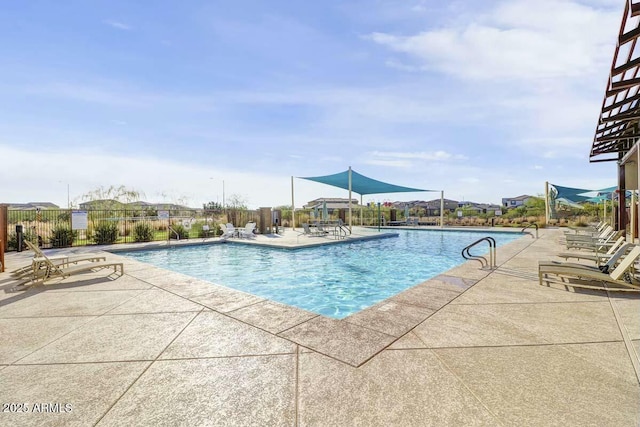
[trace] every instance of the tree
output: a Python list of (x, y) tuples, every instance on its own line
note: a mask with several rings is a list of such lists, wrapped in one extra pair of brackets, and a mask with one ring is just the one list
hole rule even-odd
[(81, 200), (95, 202), (91, 205), (93, 209), (106, 210), (111, 210), (123, 207), (123, 204), (139, 201), (140, 199), (145, 197), (143, 193), (134, 189), (130, 189), (122, 185), (118, 187), (112, 186), (105, 188), (101, 186), (83, 195)]
[(525, 211), (527, 216), (541, 216), (545, 215), (546, 207), (544, 197), (530, 197), (524, 204), (526, 211)]
[(203, 210), (211, 213), (215, 215), (218, 215), (224, 212), (223, 206), (220, 203), (211, 201), (212, 202), (204, 203), (203, 206)]
[(231, 194), (227, 199), (226, 203), (226, 207), (230, 209), (241, 210), (247, 210), (247, 203), (245, 199), (241, 196), (237, 194)]

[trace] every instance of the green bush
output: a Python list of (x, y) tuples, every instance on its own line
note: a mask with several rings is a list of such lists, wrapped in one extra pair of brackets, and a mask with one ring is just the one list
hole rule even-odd
[(96, 244), (111, 244), (115, 243), (118, 237), (118, 226), (116, 222), (101, 221), (94, 227), (93, 238)]
[(139, 222), (135, 224), (133, 232), (135, 242), (148, 242), (153, 240), (154, 234), (152, 226), (148, 223), (143, 222)]
[[(17, 236), (15, 232), (10, 232), (7, 239), (8, 250), (17, 250)], [(23, 240), (28, 240), (33, 243), (38, 245), (38, 238), (34, 231), (27, 229), (23, 234)], [(23, 249), (26, 250), (28, 249), (24, 243), (23, 245)]]
[(74, 241), (77, 236), (77, 231), (71, 229), (65, 226), (57, 226), (52, 230), (50, 240), (53, 247), (58, 248), (67, 247), (72, 245)]

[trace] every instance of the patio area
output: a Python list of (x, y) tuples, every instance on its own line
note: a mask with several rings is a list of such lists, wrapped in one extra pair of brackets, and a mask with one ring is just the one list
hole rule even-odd
[[(539, 239), (526, 236), (497, 249), (498, 270), (481, 270), (478, 263), (466, 263), (343, 320), (331, 319), (235, 290), (151, 266), (109, 252), (101, 255), (124, 263), (124, 275), (115, 279), (102, 272), (80, 275), (23, 291), (12, 291), (16, 283), (8, 272), (0, 273), (0, 426), (57, 425), (61, 426), (228, 425), (249, 426), (448, 426), (474, 425), (553, 426), (636, 426), (640, 424), (640, 296), (538, 286), (537, 260), (561, 260), (554, 255), (562, 250), (560, 229), (541, 229)], [(289, 231), (280, 237), (257, 236), (250, 244), (295, 246), (323, 238), (300, 237)], [(29, 262), (31, 252), (6, 254), (7, 272)], [(376, 235), (371, 230), (357, 229), (363, 239)], [(215, 238), (200, 243), (218, 243)]]

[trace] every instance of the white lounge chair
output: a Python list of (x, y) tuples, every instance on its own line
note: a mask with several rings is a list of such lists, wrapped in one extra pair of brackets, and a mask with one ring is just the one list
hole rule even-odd
[(600, 252), (601, 249), (605, 249), (607, 248), (591, 247), (586, 246), (578, 249), (583, 249), (581, 250), (569, 252), (565, 252), (557, 254), (558, 257), (567, 259), (571, 258), (579, 260), (583, 259), (593, 261), (598, 265), (602, 261), (606, 262), (617, 250), (625, 244), (625, 237), (619, 237), (617, 241), (612, 244), (604, 253)]
[(239, 229), (240, 237), (253, 238), (255, 237), (254, 232), (256, 225), (256, 223), (251, 222), (247, 223), (244, 229)]
[(228, 224), (220, 224), (220, 226), (222, 233), (220, 237), (222, 239), (231, 238), (235, 236), (235, 230), (233, 227), (229, 230)]
[(597, 238), (593, 238), (577, 239), (566, 240), (566, 245), (568, 249), (576, 249), (587, 248), (600, 247), (610, 245), (625, 233), (621, 230), (619, 231), (611, 230), (608, 234), (604, 234), (605, 237), (598, 236)]
[(232, 237), (238, 237), (239, 235), (239, 229), (235, 227), (232, 223), (230, 223), (230, 222), (226, 224), (227, 231), (232, 234)]
[(579, 264), (571, 263), (540, 263), (539, 268), (539, 284), (542, 285), (543, 281), (547, 283), (559, 283), (566, 286), (589, 289), (615, 291), (640, 291), (640, 284), (633, 276), (630, 271), (633, 269), (635, 263), (640, 256), (640, 246), (635, 246), (623, 260), (619, 263), (615, 269), (608, 274), (602, 272), (596, 268)]
[(596, 271), (608, 272), (613, 271), (620, 260), (624, 259), (631, 250), (637, 246), (631, 243), (625, 243), (614, 252), (607, 257), (606, 260), (601, 258), (604, 262), (595, 266), (591, 266), (579, 263), (571, 262), (545, 261), (539, 261), (539, 266), (543, 266), (543, 267), (555, 265), (566, 266), (575, 266), (579, 268), (587, 268)]

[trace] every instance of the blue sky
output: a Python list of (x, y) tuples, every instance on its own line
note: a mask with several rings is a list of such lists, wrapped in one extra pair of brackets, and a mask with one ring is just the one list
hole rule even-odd
[[(625, 1), (619, 0), (397, 1), (333, 1), (311, 2), (277, 1), (122, 1), (4, 2), (0, 16), (0, 123), (0, 202), (52, 201), (66, 206), (68, 184), (72, 201), (97, 187), (124, 186), (143, 192), (147, 201), (183, 202), (196, 207), (209, 200), (222, 202), (223, 184), (226, 197), (237, 195), (251, 207), (291, 204), (291, 176), (314, 176), (341, 172), (349, 167), (371, 177), (413, 187), (445, 191), (445, 198), (498, 203), (502, 197), (543, 193), (545, 181), (572, 187), (599, 188), (616, 185), (615, 163), (589, 164), (588, 159)], [(295, 206), (318, 197), (347, 197), (345, 191), (295, 178)], [(439, 198), (438, 193), (367, 195), (364, 202)]]

